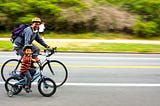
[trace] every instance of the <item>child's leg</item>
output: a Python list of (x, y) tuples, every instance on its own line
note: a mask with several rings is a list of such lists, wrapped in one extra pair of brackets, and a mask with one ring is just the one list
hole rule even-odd
[(31, 80), (32, 78), (30, 73), (29, 70), (23, 73), (26, 77), (27, 79), (27, 84), (26, 84), (28, 87), (29, 89), (31, 86)]
[(36, 69), (34, 68), (30, 68), (30, 71), (29, 69), (31, 77), (33, 78), (34, 74), (36, 73)]

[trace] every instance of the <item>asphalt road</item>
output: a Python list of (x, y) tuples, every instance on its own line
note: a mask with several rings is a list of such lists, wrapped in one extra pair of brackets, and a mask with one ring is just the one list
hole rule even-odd
[[(26, 106), (36, 106), (34, 105), (41, 106), (160, 106), (159, 97), (160, 99), (160, 54), (121, 54), (93, 53), (89, 54), (85, 53), (58, 53), (51, 57), (58, 60), (64, 63), (67, 67), (69, 72), (69, 77), (65, 85), (57, 89), (56, 93), (51, 97), (44, 97), (40, 95), (35, 84), (32, 87), (33, 92), (28, 94), (23, 91), (18, 95), (12, 97), (12, 98), (8, 97), (5, 91), (2, 79), (0, 77), (0, 102), (2, 106), (17, 106), (21, 105)], [(0, 66), (7, 60), (5, 59), (14, 58), (18, 57), (11, 52), (0, 52)]]

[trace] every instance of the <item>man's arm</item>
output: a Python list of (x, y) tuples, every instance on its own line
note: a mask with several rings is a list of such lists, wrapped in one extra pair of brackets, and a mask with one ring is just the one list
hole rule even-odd
[(45, 43), (45, 41), (40, 37), (39, 33), (38, 33), (35, 39), (36, 41), (46, 48), (50, 47)]

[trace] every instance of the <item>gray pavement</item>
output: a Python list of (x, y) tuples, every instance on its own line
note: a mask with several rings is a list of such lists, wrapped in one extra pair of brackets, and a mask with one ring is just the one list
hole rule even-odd
[(160, 91), (159, 87), (99, 87), (93, 86), (95, 87), (89, 86), (64, 86), (58, 89), (54, 96), (50, 97), (45, 97), (41, 96), (37, 90), (36, 86), (33, 86), (33, 93), (27, 94), (23, 91), (18, 95), (14, 96), (11, 98), (7, 96), (5, 91), (4, 90), (3, 86), (0, 86), (0, 101), (2, 106), (22, 106), (20, 105), (27, 106), (158, 106), (160, 105), (159, 100), (160, 95)]
[[(33, 85), (32, 88), (33, 92), (28, 94), (23, 91), (18, 95), (16, 95), (11, 98), (9, 98), (6, 94), (3, 83), (0, 84), (0, 102), (2, 106), (15, 106), (19, 105), (28, 106), (36, 106), (34, 105), (43, 106), (159, 106), (160, 104), (159, 100), (160, 96), (160, 54), (125, 54), (103, 53), (58, 53), (51, 57), (51, 59), (56, 59), (61, 61), (68, 67), (69, 77), (65, 85), (57, 89), (56, 93), (51, 97), (47, 98), (40, 95), (37, 89), (37, 85)], [(6, 59), (11, 58), (16, 58), (13, 52), (0, 52), (0, 67)], [(0, 80), (2, 83), (2, 78)]]

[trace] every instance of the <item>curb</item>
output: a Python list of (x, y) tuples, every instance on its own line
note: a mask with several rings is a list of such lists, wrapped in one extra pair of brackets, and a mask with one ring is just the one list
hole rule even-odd
[[(74, 42), (81, 43), (79, 42), (84, 42), (88, 43), (86, 42), (91, 43), (129, 43), (132, 44), (130, 43), (137, 44), (153, 44), (160, 45), (160, 40), (124, 40), (126, 39), (122, 40), (121, 39), (119, 40), (112, 40), (98, 39), (43, 39), (47, 42), (60, 42), (60, 43), (64, 42), (68, 43), (66, 42)], [(10, 38), (0, 38), (0, 41), (10, 41)]]

